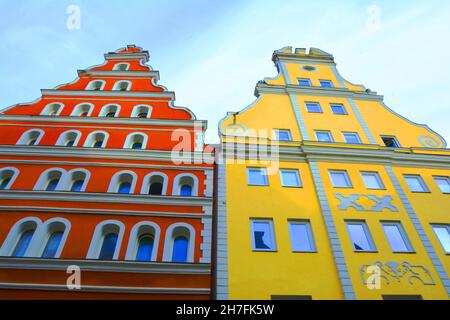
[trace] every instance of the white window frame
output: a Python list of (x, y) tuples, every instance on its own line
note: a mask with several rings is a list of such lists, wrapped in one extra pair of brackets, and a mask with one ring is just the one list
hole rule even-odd
[[(318, 102), (313, 102), (309, 101), (311, 102), (305, 102), (306, 111), (309, 113), (318, 114), (323, 114), (323, 110), (321, 104)], [(318, 106), (320, 111), (310, 111), (309, 107), (307, 106), (309, 105), (313, 105), (313, 104)]]
[(2, 191), (9, 190), (10, 190), (12, 186), (16, 180), (20, 173), (20, 171), (18, 168), (12, 167), (5, 167), (0, 169), (0, 184), (2, 180), (6, 178), (4, 176), (7, 171), (9, 171), (13, 172), (13, 175), (9, 178), (10, 180), (8, 184), (6, 185), (4, 190)]
[[(349, 175), (347, 171), (345, 170), (341, 170), (335, 169), (337, 170), (332, 169), (334, 170), (329, 170), (329, 175), (331, 183), (333, 187), (333, 188), (344, 189), (349, 189), (353, 188), (353, 185)], [(349, 185), (344, 187), (338, 186), (337, 187), (333, 179), (333, 173), (344, 173), (345, 175), (345, 179), (348, 184)]]
[(181, 189), (182, 185), (180, 183), (181, 180), (186, 177), (194, 179), (193, 180), (192, 193), (192, 197), (198, 197), (199, 195), (199, 182), (198, 177), (193, 174), (187, 173), (183, 173), (178, 175), (174, 178), (172, 193), (175, 196), (180, 196), (181, 194)]
[[(124, 72), (125, 71), (129, 71), (130, 65), (130, 63), (120, 62), (118, 63), (116, 63), (113, 68), (113, 71), (120, 71)], [(126, 68), (125, 70), (120, 70), (120, 66), (125, 64)]]
[(433, 231), (441, 246), (444, 252), (448, 255), (450, 255), (450, 251), (447, 251), (445, 247), (443, 242), (436, 231), (435, 228), (441, 228), (446, 229), (450, 236), (450, 224), (431, 224)]
[[(430, 191), (428, 187), (423, 179), (421, 175), (408, 174), (404, 174), (403, 177), (405, 182), (408, 187), (409, 191), (412, 193), (430, 193)], [(422, 191), (413, 191), (408, 183), (407, 178), (416, 178), (420, 185), (422, 189)]]
[[(335, 87), (333, 81), (331, 80), (327, 80), (321, 79), (323, 80), (319, 80), (320, 86), (323, 88), (333, 88)], [(322, 83), (326, 83), (324, 82), (331, 84), (331, 87), (323, 86)]]
[[(361, 253), (372, 253), (377, 252), (377, 248), (374, 241), (371, 233), (367, 223), (366, 221), (348, 220), (346, 221), (345, 221), (347, 232), (349, 238), (354, 252)], [(351, 225), (356, 225), (361, 226), (364, 232), (367, 241), (371, 249), (367, 250), (357, 250), (354, 245), (354, 240), (352, 236), (352, 234), (349, 227)]]
[[(64, 108), (64, 104), (59, 102), (54, 102), (47, 104), (44, 108), (41, 113), (42, 116), (59, 116), (63, 110)], [(58, 108), (55, 115), (50, 115), (49, 112), (52, 107), (54, 107), (57, 106)]]
[(112, 112), (111, 107), (116, 107), (116, 110), (114, 118), (115, 118), (119, 117), (121, 109), (121, 106), (118, 104), (108, 104), (103, 106), (99, 114), (99, 117), (106, 117), (107, 114), (111, 112)]
[(168, 177), (165, 173), (159, 172), (152, 172), (144, 177), (142, 186), (141, 190), (141, 194), (144, 195), (149, 195), (149, 193), (150, 183), (153, 177), (160, 177), (163, 179), (163, 183), (162, 196), (166, 196), (169, 182), (169, 178)]
[(77, 173), (83, 173), (85, 176), (84, 182), (82, 187), (81, 188), (80, 192), (85, 192), (87, 186), (89, 182), (91, 174), (90, 171), (83, 168), (78, 168), (72, 170), (65, 173), (60, 182), (62, 191), (70, 191), (73, 184), (76, 180), (74, 178)]
[(387, 147), (384, 142), (383, 139), (384, 138), (393, 139), (397, 145), (398, 147), (395, 148), (403, 148), (402, 147), (398, 140), (396, 136), (385, 135), (381, 135), (383, 136), (380, 136), (383, 143), (383, 146), (387, 148), (393, 148), (395, 147)]
[(134, 132), (130, 134), (127, 137), (123, 148), (126, 149), (131, 149), (133, 144), (138, 141), (134, 138), (138, 136), (142, 137), (142, 149), (140, 150), (144, 150), (147, 148), (148, 138), (147, 134), (140, 132)]
[[(297, 82), (299, 86), (304, 87), (312, 87), (312, 84), (311, 79), (307, 78), (297, 78)], [(300, 81), (307, 81), (309, 82), (309, 86), (302, 85), (301, 86)]]
[(107, 144), (108, 138), (109, 140), (109, 135), (107, 132), (103, 131), (95, 131), (91, 133), (87, 136), (87, 137), (84, 144), (84, 147), (89, 148), (94, 148), (94, 146), (93, 145), (96, 140), (94, 140), (96, 135), (99, 134), (103, 134), (104, 136), (104, 138), (103, 143), (101, 148), (105, 148)]
[(62, 231), (63, 235), (57, 250), (54, 258), (60, 258), (70, 231), (71, 227), (71, 223), (67, 219), (61, 218), (53, 218), (41, 224), (35, 234), (35, 237), (30, 245), (30, 254), (35, 257), (42, 258), (44, 251), (51, 236), (55, 232)]
[[(126, 80), (120, 80), (116, 82), (113, 87), (113, 91), (120, 91), (127, 92), (131, 90), (132, 84), (130, 81)], [(120, 90), (120, 85), (123, 83), (127, 83), (127, 89), (126, 91)]]
[(67, 147), (66, 144), (70, 141), (68, 137), (71, 133), (76, 134), (76, 138), (74, 139), (74, 143), (72, 147), (77, 147), (82, 135), (80, 131), (76, 130), (69, 130), (71, 131), (66, 131), (62, 133), (59, 137), (57, 141), (56, 146)]
[[(335, 103), (331, 103), (330, 105), (330, 109), (334, 115), (348, 115), (347, 109), (346, 108), (344, 104)], [(339, 107), (343, 109), (344, 113), (335, 113), (333, 109), (333, 107)]]
[[(387, 242), (388, 242), (392, 252), (395, 253), (414, 253), (415, 251), (409, 238), (401, 222), (393, 221), (381, 221), (383, 231), (385, 235)], [(387, 235), (385, 230), (385, 226), (396, 226), (402, 238), (404, 243), (407, 248), (407, 251), (397, 251), (393, 250), (392, 246)]]
[(0, 249), (0, 256), (7, 257), (12, 256), (13, 253), (23, 233), (28, 230), (34, 229), (34, 233), (29, 245), (23, 257), (32, 257), (33, 255), (31, 249), (32, 245), (35, 241), (37, 232), (42, 223), (40, 219), (36, 217), (27, 217), (22, 219), (15, 223), (13, 227), (10, 230)]
[(139, 246), (139, 241), (141, 236), (147, 234), (152, 234), (154, 238), (151, 260), (148, 262), (154, 262), (157, 260), (160, 238), (161, 230), (158, 224), (150, 221), (145, 221), (135, 224), (131, 231), (128, 243), (125, 260), (130, 261), (136, 261), (136, 256), (138, 252)]
[(126, 171), (121, 171), (114, 174), (112, 178), (107, 192), (110, 193), (119, 193), (119, 190), (120, 184), (124, 181), (120, 178), (124, 175), (131, 175), (132, 179), (131, 183), (130, 194), (134, 194), (137, 181), (138, 177), (136, 173), (132, 171), (128, 170), (124, 170)]
[(153, 112), (153, 108), (151, 106), (143, 104), (139, 105), (136, 105), (133, 109), (131, 116), (133, 118), (138, 118), (138, 116), (141, 112), (140, 109), (142, 108), (146, 108), (148, 114), (146, 118), (148, 119), (151, 118), (152, 112)]
[[(355, 145), (362, 144), (361, 138), (360, 137), (358, 133), (356, 132), (342, 132), (342, 134), (344, 141), (348, 144)], [(357, 138), (358, 142), (356, 143), (352, 143), (348, 141), (346, 135), (352, 135)]]
[(31, 129), (22, 134), (21, 138), (18, 140), (17, 145), (23, 145), (28, 146), (28, 145), (30, 141), (29, 135), (30, 135), (34, 132), (40, 133), (36, 140), (35, 144), (32, 146), (38, 146), (43, 137), (45, 133), (44, 130), (40, 129)]
[(113, 260), (118, 260), (121, 249), (122, 242), (124, 234), (125, 228), (124, 224), (122, 222), (115, 220), (107, 220), (100, 223), (96, 226), (86, 258), (87, 259), (99, 259), (100, 254), (104, 239), (106, 235), (113, 232), (117, 232), (118, 236), (115, 251), (113, 256)]
[[(267, 173), (267, 168), (261, 167), (247, 167), (247, 184), (248, 186), (257, 187), (267, 187), (270, 185), (269, 180), (268, 171)], [(252, 170), (259, 170), (263, 172), (265, 177), (265, 184), (252, 184), (250, 180), (250, 171)]]
[[(255, 218), (251, 218), (250, 221), (251, 239), (251, 243), (253, 252), (277, 252), (277, 245), (275, 232), (274, 223), (273, 219)], [(267, 223), (269, 224), (270, 236), (272, 241), (273, 247), (274, 248), (268, 249), (260, 249), (256, 248), (256, 246), (254, 234), (255, 231), (254, 226), (255, 223)]]
[(92, 114), (94, 109), (94, 105), (90, 103), (81, 103), (77, 105), (76, 105), (71, 114), (71, 116), (81, 117), (82, 109), (84, 107), (89, 107), (88, 113), (87, 117), (90, 117)]
[[(316, 138), (317, 142), (328, 143), (334, 143), (335, 141), (333, 136), (331, 132), (332, 131), (324, 130), (316, 130), (314, 131)], [(331, 141), (320, 141), (318, 137), (318, 134), (327, 134)]]
[[(361, 177), (366, 188), (366, 189), (371, 190), (386, 190), (386, 188), (381, 177), (379, 173), (378, 172), (360, 171)], [(366, 176), (369, 175), (374, 176), (378, 183), (379, 188), (369, 188), (364, 177)]]
[[(274, 129), (273, 132), (274, 132), (274, 136), (276, 141), (287, 142), (292, 142), (292, 139), (291, 130), (287, 129)], [(289, 140), (280, 140), (280, 132), (287, 133), (289, 138), (287, 139)]]
[[(303, 186), (303, 185), (300, 172), (298, 169), (280, 169), (280, 178), (282, 187), (287, 188), (302, 188)], [(284, 172), (289, 173), (296, 173), (299, 183), (299, 185), (297, 186), (289, 186), (285, 184), (283, 174)]]
[(99, 82), (103, 83), (102, 84), (99, 91), (103, 91), (106, 84), (106, 81), (98, 79), (99, 80), (94, 80), (90, 81), (88, 85), (87, 85), (85, 90), (90, 91), (97, 91), (93, 89), (94, 87), (94, 83)]
[(433, 178), (440, 191), (444, 194), (450, 194), (450, 192), (446, 192), (443, 190), (442, 190), (440, 186), (437, 182), (437, 180), (445, 180), (450, 186), (450, 177), (446, 176), (433, 176)]
[(50, 180), (49, 174), (53, 173), (54, 172), (59, 172), (61, 176), (60, 177), (59, 182), (55, 190), (56, 191), (60, 191), (64, 189), (64, 179), (66, 174), (66, 170), (61, 168), (50, 168), (41, 173), (41, 174), (36, 184), (35, 185), (33, 190), (38, 191), (43, 191), (45, 192)]
[[(292, 252), (297, 253), (313, 253), (317, 252), (317, 248), (311, 224), (312, 223), (308, 220), (288, 220), (289, 233), (290, 233), (291, 246)], [(294, 234), (292, 228), (290, 227), (294, 225), (302, 225), (306, 226), (307, 236), (309, 240), (309, 245), (311, 249), (309, 250), (295, 250), (294, 247), (294, 240), (296, 235)]]
[(195, 244), (196, 234), (195, 229), (192, 225), (185, 223), (175, 223), (170, 225), (166, 231), (165, 241), (164, 243), (163, 262), (172, 262), (173, 250), (174, 243), (175, 237), (174, 232), (178, 229), (185, 229), (190, 233), (188, 238), (189, 243), (187, 259), (187, 263), (194, 263), (195, 248), (196, 242)]

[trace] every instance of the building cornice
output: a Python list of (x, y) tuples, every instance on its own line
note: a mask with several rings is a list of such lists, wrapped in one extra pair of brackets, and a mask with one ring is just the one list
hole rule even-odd
[(299, 95), (337, 97), (351, 98), (357, 100), (365, 100), (376, 101), (383, 102), (384, 97), (376, 94), (372, 92), (355, 91), (351, 91), (347, 89), (337, 88), (308, 87), (302, 87), (294, 85), (271, 85), (261, 82), (256, 85), (255, 94), (258, 98), (262, 94), (273, 94), (288, 95), (290, 94)]
[(160, 119), (129, 118), (123, 118), (119, 117), (115, 118), (101, 117), (85, 117), (63, 116), (49, 116), (13, 115), (8, 115), (0, 114), (0, 121), (20, 121), (37, 123), (35, 122), (68, 123), (105, 124), (132, 125), (164, 126), (179, 127), (200, 127), (205, 131), (207, 127), (207, 121), (203, 120), (182, 120)]
[(119, 77), (124, 78), (122, 77), (129, 78), (134, 77), (155, 78), (158, 82), (160, 79), (160, 73), (157, 71), (129, 71), (109, 70), (78, 70), (78, 76), (82, 77), (83, 76), (106, 77)]
[(211, 156), (207, 153), (199, 152), (184, 152), (182, 157), (177, 155), (171, 151), (165, 150), (145, 150), (123, 149), (93, 148), (73, 147), (45, 146), (31, 146), (11, 145), (9, 146), (0, 146), (0, 155), (7, 156), (43, 157), (72, 158), (87, 158), (110, 159), (136, 160), (149, 161), (160, 161), (184, 164), (190, 165), (195, 164), (202, 165)]
[(42, 89), (41, 92), (43, 96), (60, 96), (77, 97), (81, 96), (83, 97), (87, 96), (98, 97), (107, 97), (130, 98), (157, 98), (175, 100), (175, 93), (170, 91), (159, 92), (139, 91), (102, 91), (80, 90), (72, 90)]
[(0, 269), (42, 270), (47, 270), (66, 271), (69, 266), (75, 265), (80, 267), (82, 271), (113, 272), (135, 273), (156, 274), (189, 274), (193, 275), (200, 274), (208, 275), (211, 271), (211, 264), (186, 264), (164, 263), (151, 262), (147, 263), (131, 261), (114, 261), (92, 260), (58, 259), (21, 258), (4, 257), (0, 257)]
[(150, 57), (148, 52), (144, 51), (145, 52), (127, 53), (108, 53), (104, 55), (105, 59), (108, 60), (125, 60), (144, 59), (146, 63), (147, 62), (148, 62)]
[(22, 200), (45, 201), (79, 202), (113, 203), (127, 204), (158, 205), (191, 206), (191, 207), (202, 206), (210, 206), (212, 202), (212, 197), (192, 197), (170, 196), (153, 196), (137, 194), (98, 193), (78, 192), (68, 192), (54, 191), (50, 192), (46, 191), (38, 191), (34, 190), (30, 191), (6, 190), (2, 190), (0, 193), (0, 200)]

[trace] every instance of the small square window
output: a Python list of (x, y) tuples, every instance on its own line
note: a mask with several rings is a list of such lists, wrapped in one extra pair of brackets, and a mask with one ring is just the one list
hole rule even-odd
[(403, 227), (400, 222), (383, 222), (382, 225), (387, 239), (393, 252), (396, 253), (411, 253), (414, 251), (410, 242)]
[(366, 223), (364, 222), (347, 222), (347, 228), (352, 244), (354, 251), (359, 252), (373, 252), (377, 250), (372, 239), (370, 232)]
[(311, 87), (311, 81), (308, 79), (298, 79), (299, 86), (310, 87)]
[(365, 172), (361, 173), (362, 178), (367, 189), (376, 190), (381, 190), (385, 189), (385, 187), (378, 173), (374, 172)]
[(332, 81), (328, 80), (320, 80), (320, 83), (321, 87), (329, 88), (333, 88), (334, 86)]
[(253, 250), (258, 251), (276, 251), (276, 245), (273, 224), (273, 220), (252, 220), (251, 222), (252, 242), (252, 246)]
[(405, 175), (404, 178), (411, 192), (424, 193), (428, 193), (429, 191), (425, 183), (421, 177), (422, 176), (416, 175)]
[(248, 185), (253, 186), (269, 186), (268, 181), (267, 170), (264, 168), (248, 168), (247, 171), (248, 181)]
[(322, 142), (334, 142), (334, 140), (330, 131), (317, 131), (315, 132), (317, 140), (317, 141)]
[(344, 106), (339, 104), (333, 104), (331, 105), (331, 109), (333, 113), (333, 114), (340, 115), (346, 115), (348, 114)]
[(280, 170), (282, 185), (284, 187), (291, 187), (298, 188), (302, 187), (302, 184), (300, 176), (298, 170)]
[(359, 133), (343, 133), (344, 138), (346, 142), (346, 143), (351, 144), (362, 144), (361, 140), (358, 134)]
[(399, 148), (401, 147), (396, 137), (381, 137), (386, 147), (393, 148)]
[(330, 175), (332, 183), (334, 188), (352, 188), (352, 185), (349, 177), (347, 172), (345, 171), (330, 171)]
[(446, 194), (450, 194), (450, 178), (448, 177), (434, 177), (434, 179), (436, 183), (440, 189), (442, 193)]
[(275, 130), (274, 131), (276, 140), (281, 141), (288, 142), (292, 141), (291, 133), (290, 130), (284, 129), (277, 129)]
[(306, 103), (306, 107), (308, 112), (311, 113), (323, 113), (323, 111), (319, 103), (315, 103), (311, 102), (312, 103)]
[(290, 233), (292, 249), (293, 252), (316, 252), (316, 247), (312, 230), (311, 225), (309, 221), (290, 221), (289, 224)]
[(432, 227), (446, 254), (450, 254), (450, 225), (433, 225)]

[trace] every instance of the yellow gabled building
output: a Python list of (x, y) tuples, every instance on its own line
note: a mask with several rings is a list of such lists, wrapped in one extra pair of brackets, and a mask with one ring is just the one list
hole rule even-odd
[(318, 49), (294, 49), (288, 47), (274, 52), (273, 59), (279, 73), (276, 78), (268, 78), (258, 83), (255, 92), (258, 100), (238, 113), (230, 113), (221, 121), (219, 129), (223, 154), (218, 169), (216, 240), (216, 298), (224, 299), (450, 299), (450, 153), (443, 138), (425, 125), (416, 124), (397, 114), (383, 103), (383, 97), (361, 85), (355, 85), (345, 80), (337, 71), (333, 56)]

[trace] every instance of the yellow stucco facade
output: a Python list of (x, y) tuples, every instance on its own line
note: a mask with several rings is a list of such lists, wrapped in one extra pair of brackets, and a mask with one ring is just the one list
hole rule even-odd
[(216, 282), (217, 299), (418, 299), (449, 299), (450, 289), (450, 190), (450, 153), (443, 138), (425, 125), (416, 124), (397, 114), (383, 104), (383, 97), (363, 86), (350, 83), (338, 73), (333, 56), (318, 49), (294, 49), (288, 47), (274, 52), (273, 59), (278, 71), (278, 77), (261, 80), (256, 88), (257, 101), (238, 113), (229, 113), (219, 124), (223, 160), (218, 167), (218, 186)]

